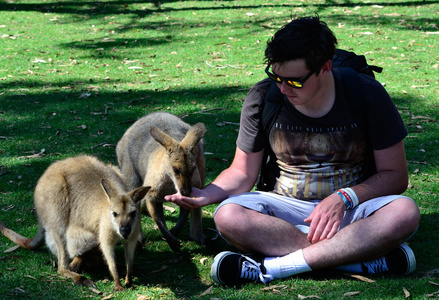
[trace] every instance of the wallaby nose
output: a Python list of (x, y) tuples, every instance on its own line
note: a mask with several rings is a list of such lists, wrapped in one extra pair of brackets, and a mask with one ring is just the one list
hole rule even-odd
[(120, 233), (123, 238), (126, 239), (130, 236), (131, 232), (131, 226), (129, 225), (123, 225), (125, 226), (121, 226), (119, 230)]
[(190, 196), (192, 191), (192, 189), (191, 184), (186, 184), (180, 191), (180, 193), (184, 196)]

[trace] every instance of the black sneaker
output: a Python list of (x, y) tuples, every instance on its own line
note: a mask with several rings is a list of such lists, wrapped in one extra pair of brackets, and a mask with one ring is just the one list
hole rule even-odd
[(259, 258), (255, 256), (247, 256), (228, 251), (225, 251), (220, 253), (214, 258), (211, 269), (211, 277), (216, 283), (224, 285), (238, 286), (252, 282), (260, 282), (265, 283), (273, 280), (274, 278), (270, 275), (266, 275), (266, 270), (262, 263), (263, 258)]
[(407, 275), (413, 272), (416, 268), (416, 260), (414, 254), (412, 250), (407, 244), (403, 243), (383, 257), (378, 259), (362, 263), (363, 272), (367, 274), (387, 273), (391, 273), (401, 275)]

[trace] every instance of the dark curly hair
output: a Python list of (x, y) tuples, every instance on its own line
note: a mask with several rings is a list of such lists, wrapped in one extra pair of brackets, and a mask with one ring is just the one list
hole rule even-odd
[(295, 19), (278, 30), (272, 38), (267, 41), (267, 47), (265, 51), (265, 62), (270, 65), (274, 63), (284, 63), (291, 60), (300, 59), (304, 59), (309, 70), (317, 72), (317, 74), (325, 62), (332, 59), (337, 45), (337, 39), (325, 22), (321, 21), (319, 15), (312, 17), (304, 17)]

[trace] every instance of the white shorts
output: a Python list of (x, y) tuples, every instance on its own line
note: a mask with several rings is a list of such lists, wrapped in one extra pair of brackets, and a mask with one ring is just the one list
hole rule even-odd
[[(215, 212), (224, 205), (233, 203), (268, 215), (280, 218), (294, 225), (302, 225), (309, 226), (309, 223), (305, 223), (304, 219), (308, 217), (321, 200), (317, 200), (305, 201), (283, 196), (270, 192), (261, 192), (259, 191), (240, 194), (232, 196), (220, 203)], [(347, 211), (339, 228), (340, 229), (354, 222), (369, 216), (382, 207), (399, 198), (406, 198), (414, 201), (406, 196), (398, 195), (390, 195), (371, 199), (359, 205), (351, 211)]]

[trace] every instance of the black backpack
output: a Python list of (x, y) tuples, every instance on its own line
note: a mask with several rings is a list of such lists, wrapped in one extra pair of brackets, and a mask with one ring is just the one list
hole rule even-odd
[[(368, 65), (367, 61), (364, 55), (358, 55), (353, 52), (340, 49), (337, 49), (332, 61), (332, 68), (337, 68), (340, 72), (347, 88), (347, 95), (355, 100), (351, 102), (355, 105), (359, 105), (362, 101), (356, 101), (355, 98), (358, 98), (360, 94), (359, 89), (358, 82), (355, 77), (356, 73), (361, 73), (369, 76), (375, 78), (374, 72), (381, 73), (383, 68), (372, 65)], [(262, 112), (262, 125), (268, 141), (268, 137), (270, 130), (273, 125), (278, 113), (281, 109), (283, 96), (276, 84), (273, 81), (268, 88), (264, 103), (261, 108)], [(264, 191), (269, 191), (273, 189), (275, 182), (275, 178), (266, 178), (267, 170), (270, 163), (275, 165), (274, 154), (270, 147), (266, 147), (260, 173), (256, 184), (257, 190)], [(358, 107), (353, 110), (363, 114), (365, 110), (360, 107)]]

